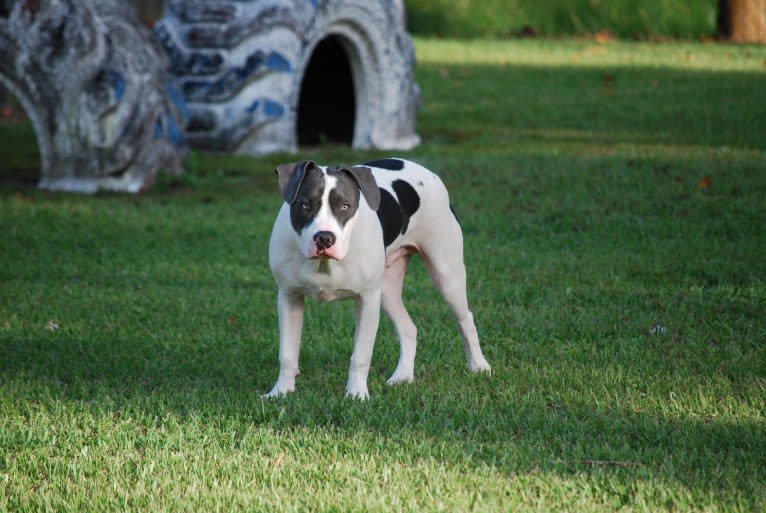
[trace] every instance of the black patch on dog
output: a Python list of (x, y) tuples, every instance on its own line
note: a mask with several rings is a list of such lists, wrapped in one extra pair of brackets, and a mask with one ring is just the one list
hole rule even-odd
[(340, 225), (343, 226), (355, 215), (358, 209), (360, 196), (360, 191), (359, 186), (355, 180), (346, 173), (332, 169), (328, 169), (327, 174), (330, 176), (334, 176), (337, 180), (335, 187), (329, 192), (329, 201), (331, 210), (333, 214), (338, 220)]
[(380, 188), (380, 205), (377, 212), (383, 232), (384, 244), (387, 248), (400, 234), (404, 234), (407, 230), (410, 218), (419, 208), (420, 204), (420, 200), (419, 196), (413, 187), (408, 183), (402, 180), (397, 180), (392, 183), (392, 187), (396, 195), (396, 199), (391, 193), (384, 189)]
[(320, 209), (322, 204), (322, 196), (324, 191), (325, 181), (322, 171), (316, 168), (311, 168), (306, 170), (306, 174), (297, 193), (296, 197), (290, 208), (290, 214), (291, 224), (294, 230), (299, 233), (308, 225), (310, 224)]
[(413, 215), (419, 208), (420, 204), (420, 199), (419, 195), (413, 187), (406, 181), (399, 179), (392, 182), (392, 187), (395, 191), (400, 204), (405, 213), (409, 216)]
[(419, 208), (420, 204), (420, 200), (419, 196), (415, 190), (410, 184), (403, 180), (396, 180), (392, 183), (392, 187), (396, 193), (400, 205), (403, 213), (403, 223), (401, 231), (402, 235), (406, 232), (410, 218)]
[(403, 219), (403, 212), (393, 195), (386, 190), (380, 188), (380, 204), (377, 213), (383, 232), (384, 245), (387, 247), (393, 242), (402, 231)]
[(404, 167), (404, 161), (399, 159), (387, 158), (388, 159), (383, 159), (367, 162), (363, 165), (379, 168), (395, 171), (401, 171)]

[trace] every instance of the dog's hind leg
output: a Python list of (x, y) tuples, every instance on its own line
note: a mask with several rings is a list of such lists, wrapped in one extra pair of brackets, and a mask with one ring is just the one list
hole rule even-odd
[(416, 346), (417, 330), (403, 303), (402, 294), (404, 278), (407, 266), (412, 256), (412, 251), (403, 251), (391, 256), (387, 261), (382, 284), (382, 307), (393, 323), (400, 343), (400, 355), (398, 364), (394, 372), (387, 381), (389, 385), (406, 382), (412, 382), (414, 378), (414, 363), (416, 352)]
[(454, 215), (445, 228), (448, 232), (430, 240), (428, 246), (421, 248), (421, 254), (425, 265), (434, 284), (441, 293), (457, 319), (458, 326), (463, 342), (468, 368), (471, 372), (491, 372), (491, 367), (483, 355), (479, 342), (478, 333), (467, 301), (466, 280), (466, 271), (463, 259), (463, 245), (462, 232)]

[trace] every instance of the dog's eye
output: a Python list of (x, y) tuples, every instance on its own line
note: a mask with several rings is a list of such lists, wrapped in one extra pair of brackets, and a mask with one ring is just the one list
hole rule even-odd
[(301, 204), (301, 208), (304, 210), (308, 211), (312, 209), (312, 207), (310, 203), (308, 202), (304, 202), (302, 203)]
[(348, 204), (342, 204), (340, 208), (340, 211), (343, 212), (348, 211), (350, 207), (350, 205)]

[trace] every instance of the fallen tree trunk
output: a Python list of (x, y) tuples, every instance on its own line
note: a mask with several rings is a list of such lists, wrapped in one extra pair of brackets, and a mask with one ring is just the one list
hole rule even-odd
[(737, 42), (760, 43), (766, 43), (766, 0), (718, 0), (718, 9), (717, 31), (720, 38)]

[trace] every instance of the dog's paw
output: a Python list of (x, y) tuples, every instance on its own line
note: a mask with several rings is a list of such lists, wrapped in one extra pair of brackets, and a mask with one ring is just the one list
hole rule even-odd
[(359, 400), (363, 402), (370, 398), (370, 396), (366, 384), (349, 384), (346, 388), (346, 397)]
[(414, 380), (414, 371), (410, 370), (401, 371), (398, 367), (386, 382), (388, 386), (389, 385), (394, 385), (404, 383), (412, 383)]
[(490, 364), (483, 358), (479, 359), (481, 360), (475, 361), (470, 361), (468, 364), (468, 368), (470, 372), (475, 373), (485, 373), (491, 375), (492, 371)]
[(283, 397), (290, 393), (295, 392), (295, 386), (291, 387), (283, 386), (278, 383), (274, 385), (274, 386), (270, 392), (261, 396), (264, 399), (271, 399)]

